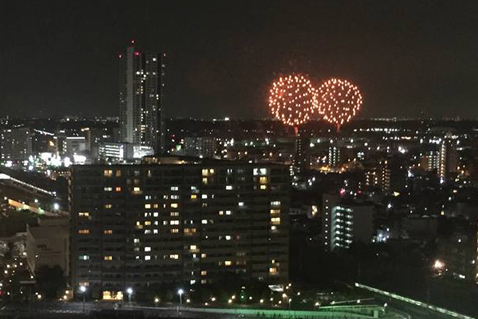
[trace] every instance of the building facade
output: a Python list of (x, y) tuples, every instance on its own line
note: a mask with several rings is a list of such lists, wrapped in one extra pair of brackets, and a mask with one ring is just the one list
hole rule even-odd
[(38, 220), (38, 226), (31, 226), (27, 225), (27, 236), (26, 245), (28, 265), (33, 274), (39, 268), (43, 266), (51, 267), (58, 266), (62, 269), (65, 277), (69, 275), (70, 270), (69, 263), (70, 259), (69, 252), (69, 222), (67, 218), (43, 218)]
[(2, 160), (7, 161), (9, 160), (14, 161), (28, 160), (32, 154), (32, 131), (28, 128), (13, 128), (9, 129), (3, 129), (1, 136), (1, 156)]
[(373, 216), (373, 205), (355, 203), (341, 199), (340, 196), (333, 194), (324, 194), (322, 212), (323, 226), (323, 236), (325, 249), (332, 251), (338, 249), (348, 249), (353, 242), (371, 243), (374, 235)]
[(126, 49), (126, 52), (120, 55), (120, 75), (119, 92), (120, 114), (120, 128), (121, 142), (136, 144), (152, 147), (158, 155), (164, 153), (164, 124), (162, 116), (164, 77), (165, 73), (164, 54), (145, 52), (139, 51), (132, 45)]
[(289, 237), (288, 228), (289, 174), (286, 166), (272, 165), (245, 164), (218, 161), (189, 163), (179, 159), (171, 164), (110, 165), (75, 166), (72, 170), (70, 186), (72, 286), (87, 285), (91, 294), (96, 298), (111, 299), (121, 299), (126, 287), (133, 287), (137, 291), (150, 284), (172, 282), (191, 286), (211, 283), (225, 275), (232, 274), (273, 283), (282, 283), (288, 280)]

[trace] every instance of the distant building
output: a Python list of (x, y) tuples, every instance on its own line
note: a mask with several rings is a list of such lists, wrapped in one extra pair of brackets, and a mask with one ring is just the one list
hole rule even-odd
[(31, 226), (27, 225), (27, 238), (26, 245), (28, 266), (33, 273), (39, 268), (43, 266), (53, 267), (58, 265), (63, 271), (65, 277), (69, 275), (70, 270), (69, 263), (69, 220), (66, 218), (39, 218), (39, 226)]
[(423, 170), (428, 171), (438, 171), (440, 167), (440, 152), (436, 150), (432, 150), (425, 153), (421, 154), (420, 162), (420, 166)]
[(32, 149), (32, 131), (28, 128), (18, 128), (4, 129), (1, 134), (1, 159), (5, 161), (9, 160), (14, 161), (20, 160), (18, 161), (27, 160), (33, 154)]
[(381, 160), (376, 166), (365, 169), (365, 185), (371, 187), (375, 187), (380, 188), (384, 192), (390, 192), (391, 171), (387, 160)]
[(60, 154), (62, 155), (66, 155), (81, 154), (86, 152), (87, 148), (86, 138), (83, 136), (68, 136), (70, 137), (65, 137), (61, 139), (62, 147), (61, 145), (61, 150)]
[(294, 166), (300, 170), (301, 171), (303, 171), (309, 168), (309, 156), (308, 152), (310, 145), (310, 138), (302, 136), (298, 136), (296, 139), (296, 152), (294, 162)]
[(341, 149), (339, 145), (330, 145), (328, 149), (328, 166), (333, 169), (338, 167), (341, 162)]
[(218, 145), (216, 138), (212, 137), (184, 137), (184, 154), (187, 156), (193, 156), (205, 158), (214, 158)]
[(158, 155), (164, 153), (164, 125), (162, 116), (163, 112), (163, 90), (164, 84), (165, 66), (164, 62), (165, 54), (146, 52), (139, 51), (132, 45), (127, 48), (125, 52), (119, 56), (120, 60), (120, 87), (119, 94), (121, 142), (152, 147)]
[(100, 143), (99, 148), (98, 155), (98, 159), (114, 163), (118, 163), (122, 162), (136, 159), (140, 159), (145, 156), (149, 156), (154, 155), (154, 151), (152, 147), (147, 146), (124, 143), (104, 142), (106, 143)]
[(446, 136), (440, 146), (439, 153), (439, 163), (438, 172), (437, 172), (441, 182), (447, 181), (450, 179), (451, 175), (457, 172), (458, 162), (458, 158), (456, 146), (456, 141), (452, 140), (449, 136)]
[(94, 298), (121, 299), (126, 288), (132, 286), (136, 292), (151, 284), (173, 283), (192, 286), (211, 283), (225, 275), (232, 274), (248, 279), (254, 278), (269, 283), (285, 283), (288, 279), (289, 239), (288, 213), (289, 203), (289, 172), (287, 166), (268, 164), (248, 164), (225, 161), (188, 161), (184, 159), (171, 157), (162, 159), (149, 158), (150, 163), (157, 160), (162, 164), (73, 166), (70, 187), (72, 286), (87, 285)]
[(374, 209), (373, 205), (355, 203), (343, 200), (337, 195), (333, 194), (324, 194), (322, 206), (323, 236), (325, 249), (332, 251), (336, 249), (348, 249), (353, 242), (362, 242), (366, 244), (370, 243), (374, 237), (373, 217)]

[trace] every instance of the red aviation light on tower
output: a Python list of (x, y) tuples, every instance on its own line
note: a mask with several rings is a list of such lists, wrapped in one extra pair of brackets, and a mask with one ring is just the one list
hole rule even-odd
[(318, 112), (318, 104), (316, 91), (308, 78), (299, 74), (295, 74), (282, 77), (280, 77), (273, 82), (270, 91), (268, 102), (271, 113), (274, 117), (287, 125), (293, 126), (296, 128), (300, 125), (309, 121), (314, 113)]
[(323, 119), (336, 126), (338, 132), (342, 125), (350, 121), (356, 114), (360, 110), (363, 103), (363, 98), (357, 86), (346, 80), (332, 78), (323, 83), (318, 89), (319, 111), (322, 115)]

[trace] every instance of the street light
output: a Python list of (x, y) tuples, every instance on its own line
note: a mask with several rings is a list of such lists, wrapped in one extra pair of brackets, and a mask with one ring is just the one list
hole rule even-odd
[(128, 302), (131, 307), (131, 297), (133, 293), (134, 292), (132, 287), (128, 287), (126, 290), (126, 292), (128, 295)]
[(438, 271), (442, 271), (443, 270), (445, 266), (444, 262), (438, 259), (434, 261), (433, 268)]
[(79, 289), (82, 294), (83, 298), (83, 302), (82, 306), (83, 310), (83, 314), (85, 311), (85, 303), (86, 293), (87, 289), (86, 286), (82, 285), (79, 288)]
[(177, 293), (178, 293), (180, 301), (178, 309), (178, 315), (180, 310), (180, 309), (182, 305), (182, 295), (184, 294), (184, 290), (181, 288), (179, 289), (178, 289)]

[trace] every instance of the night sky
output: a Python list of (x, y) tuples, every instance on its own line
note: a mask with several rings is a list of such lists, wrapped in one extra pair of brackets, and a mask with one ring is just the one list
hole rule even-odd
[(266, 101), (268, 86), (276, 75), (292, 72), (305, 72), (319, 84), (322, 79), (333, 76), (347, 78), (361, 88), (364, 98), (362, 117), (418, 117), (421, 111), (427, 116), (440, 117), (451, 116), (478, 117), (478, 1), (402, 1), (337, 1), (265, 1), (144, 1), (53, 1), (2, 1), (0, 8), (0, 116), (118, 115), (118, 55), (133, 38), (143, 50), (165, 51), (168, 55), (165, 109), (167, 117), (211, 117), (258, 118), (269, 116)]

